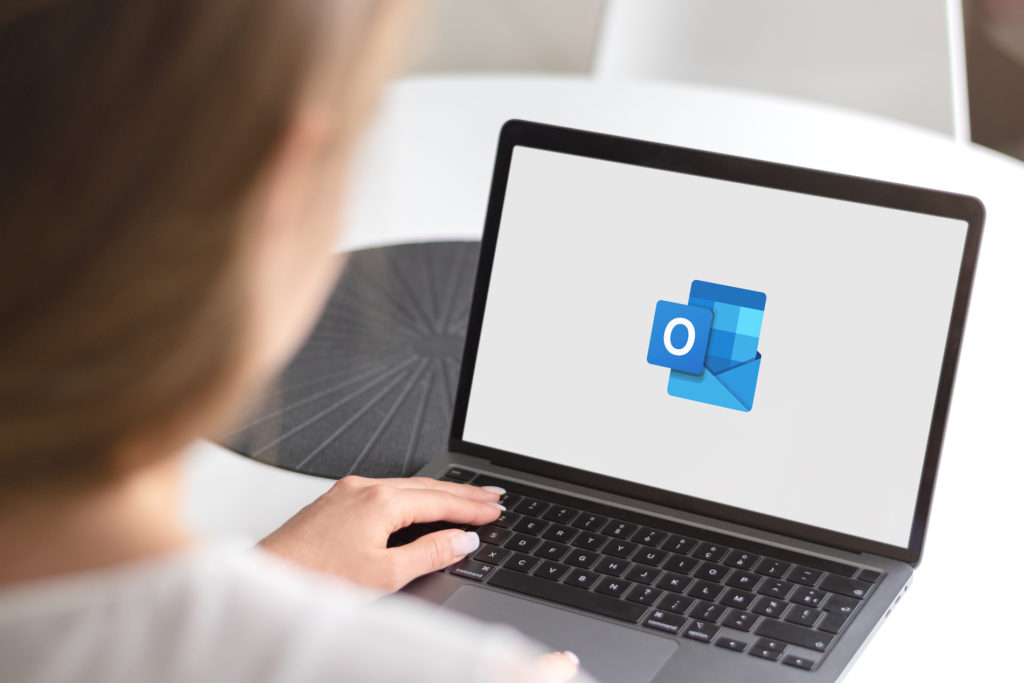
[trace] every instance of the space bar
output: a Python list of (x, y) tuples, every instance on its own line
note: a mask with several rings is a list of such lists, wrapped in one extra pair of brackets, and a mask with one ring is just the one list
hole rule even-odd
[(546, 600), (592, 612), (616, 619), (636, 623), (647, 610), (644, 606), (543, 579), (526, 575), (512, 570), (498, 569), (488, 581), (489, 585), (507, 589)]

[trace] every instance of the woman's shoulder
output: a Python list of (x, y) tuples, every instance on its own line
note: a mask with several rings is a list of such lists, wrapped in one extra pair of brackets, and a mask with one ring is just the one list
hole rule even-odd
[[(257, 548), (252, 548), (237, 541), (220, 541), (200, 545), (172, 554), (111, 567), (25, 582), (0, 589), (0, 622), (44, 619), (51, 615), (67, 616), (96, 610), (128, 617), (174, 608), (179, 610), (202, 609), (210, 616), (232, 617), (239, 610), (277, 611), (290, 612), (301, 602), (327, 603), (334, 612), (344, 613), (373, 600), (375, 596), (369, 592), (336, 579), (297, 567)], [(122, 612), (118, 608), (121, 604), (133, 607)], [(210, 611), (208, 605), (218, 605), (219, 609)]]
[(67, 681), (149, 681), (173, 683), (180, 681), (306, 681), (366, 680), (473, 681), (502, 680), (530, 662), (536, 651), (517, 635), (504, 629), (486, 628), (399, 595), (376, 601), (377, 595), (333, 578), (297, 567), (262, 551), (221, 545), (128, 567), (52, 580), (0, 591), (0, 656), (5, 675), (26, 683)]

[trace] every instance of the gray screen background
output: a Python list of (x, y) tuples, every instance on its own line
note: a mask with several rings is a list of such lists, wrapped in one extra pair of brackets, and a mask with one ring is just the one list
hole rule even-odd
[[(907, 547), (967, 225), (961, 221), (527, 148), (514, 149), (464, 430), (467, 441), (898, 546)], [(753, 409), (747, 414), (670, 396), (667, 392), (669, 370), (645, 362), (655, 305), (659, 298), (685, 303), (694, 278), (765, 292), (767, 299), (759, 349), (763, 356)]]

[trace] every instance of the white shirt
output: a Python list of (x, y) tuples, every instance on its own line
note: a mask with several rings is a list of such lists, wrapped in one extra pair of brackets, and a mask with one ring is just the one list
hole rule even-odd
[(0, 680), (4, 683), (193, 683), (383, 681), (506, 683), (547, 680), (534, 663), (541, 650), (510, 629), (482, 625), (402, 595), (374, 602), (375, 595), (331, 578), (294, 567), (259, 549), (239, 551), (224, 547), (206, 547), (175, 556), (117, 568), (31, 582), (0, 589)]

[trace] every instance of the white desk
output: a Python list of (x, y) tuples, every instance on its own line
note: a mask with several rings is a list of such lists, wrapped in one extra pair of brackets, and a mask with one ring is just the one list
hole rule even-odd
[[(1024, 560), (1024, 544), (1017, 537), (1024, 455), (1018, 421), (1024, 418), (1024, 375), (1017, 350), (1024, 342), (1024, 267), (1024, 165), (982, 148), (961, 146), (937, 134), (854, 113), (756, 95), (677, 85), (595, 83), (585, 79), (490, 77), (419, 78), (394, 84), (385, 95), (380, 114), (355, 168), (347, 231), (338, 248), (357, 248), (391, 242), (480, 237), (498, 129), (507, 118), (527, 119), (974, 194), (985, 202), (988, 216), (923, 564), (911, 589), (853, 669), (847, 681), (984, 679), (1005, 680), (1018, 668), (1016, 638), (992, 636), (994, 632), (1023, 634), (1015, 590), (998, 597), (981, 588), (985, 578), (1012, 577)], [(328, 482), (268, 468), (204, 444), (196, 447), (191, 462), (187, 501), (188, 513), (205, 528), (259, 536), (328, 486)]]

